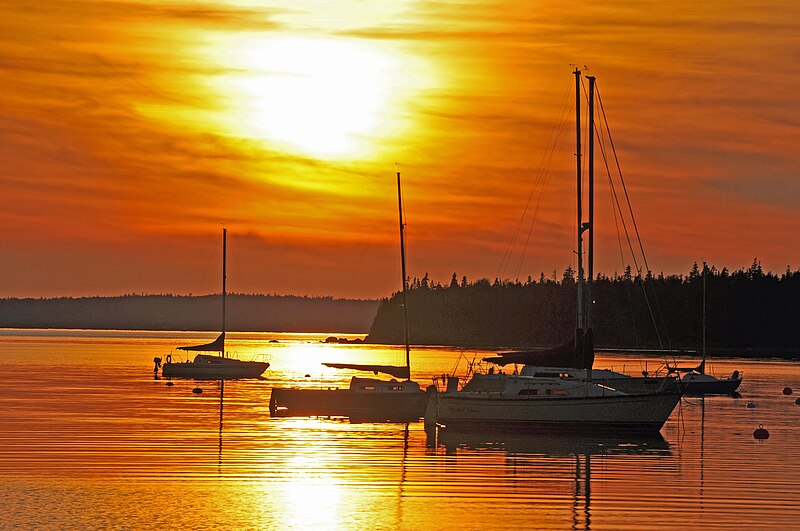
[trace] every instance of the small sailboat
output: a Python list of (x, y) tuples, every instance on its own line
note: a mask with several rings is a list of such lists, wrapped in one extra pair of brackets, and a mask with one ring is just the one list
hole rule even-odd
[(702, 340), (702, 355), (700, 364), (696, 367), (689, 368), (669, 367), (669, 371), (675, 373), (684, 373), (680, 381), (683, 391), (688, 395), (725, 394), (734, 394), (742, 382), (742, 376), (738, 370), (734, 370), (727, 378), (719, 378), (706, 372), (706, 281), (707, 265), (704, 261), (703, 266), (703, 317)]
[[(591, 308), (591, 281), (593, 274), (593, 211), (594, 77), (589, 76), (589, 136), (590, 140), (589, 187), (589, 221), (583, 222), (581, 183), (580, 70), (576, 69), (576, 96), (578, 227), (577, 325), (574, 339), (549, 351), (502, 353), (489, 361), (500, 364), (521, 363), (526, 365), (521, 374), (506, 374), (490, 369), (489, 374), (475, 373), (460, 391), (450, 384), (444, 393), (433, 392), (425, 413), (426, 426), (438, 425), (457, 430), (483, 429), (536, 431), (555, 428), (562, 431), (578, 430), (595, 434), (626, 432), (658, 432), (680, 400), (680, 390), (662, 379), (657, 388), (647, 390), (614, 388), (596, 381), (592, 369), (594, 354)], [(583, 232), (589, 230), (588, 261), (588, 296), (584, 298), (583, 249)], [(543, 369), (560, 365), (572, 369), (556, 372)]]
[(401, 265), (403, 281), (404, 332), (405, 348), (405, 366), (339, 363), (323, 363), (328, 367), (372, 372), (376, 375), (380, 373), (396, 377), (390, 380), (353, 376), (348, 389), (272, 388), (269, 409), (273, 416), (335, 416), (348, 417), (353, 421), (417, 421), (423, 416), (428, 395), (420, 389), (420, 385), (410, 379), (410, 340), (409, 335), (403, 213), (400, 175), (397, 171), (397, 186), (400, 228)]
[[(223, 229), (223, 257), (222, 280), (222, 327), (220, 335), (213, 341), (207, 344), (178, 347), (178, 350), (200, 352), (215, 352), (219, 354), (197, 354), (193, 361), (178, 362), (173, 360), (171, 354), (167, 355), (162, 367), (162, 377), (169, 378), (222, 379), (258, 378), (269, 367), (269, 363), (264, 361), (246, 361), (229, 357), (225, 350), (226, 326), (225, 318), (226, 314), (226, 279), (227, 229)], [(160, 358), (154, 358), (155, 365), (155, 373), (161, 364)]]

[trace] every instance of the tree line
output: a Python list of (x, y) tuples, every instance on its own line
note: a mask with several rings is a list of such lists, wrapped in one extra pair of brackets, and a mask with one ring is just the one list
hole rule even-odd
[[(703, 330), (704, 282), (707, 344), (710, 348), (743, 351), (749, 349), (800, 350), (797, 324), (800, 319), (800, 271), (787, 270), (782, 274), (764, 272), (757, 258), (749, 268), (730, 272), (727, 268), (705, 267), (705, 272), (696, 262), (687, 275), (635, 274), (629, 266), (622, 275), (597, 275), (593, 282), (594, 337), (597, 348), (701, 349)], [(567, 341), (574, 333), (576, 325), (576, 274), (569, 266), (561, 276), (528, 278), (526, 282), (483, 278), (469, 283), (465, 276), (459, 281), (455, 272), (449, 284), (432, 282), (428, 275), (411, 281), (408, 296), (409, 329), (412, 343), (502, 347), (551, 346)], [(403, 320), (400, 292), (381, 302), (366, 341), (377, 343), (403, 343)]]

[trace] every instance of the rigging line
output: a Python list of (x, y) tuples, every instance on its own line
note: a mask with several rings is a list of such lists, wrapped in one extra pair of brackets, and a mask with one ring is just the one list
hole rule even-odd
[(614, 157), (618, 173), (623, 189), (628, 208), (640, 249), (645, 266), (648, 272), (650, 271), (640, 236), (627, 189), (619, 162), (615, 147), (601, 97), (598, 89), (597, 93), (597, 97), (607, 130), (609, 143)]
[(570, 91), (569, 84), (564, 93), (557, 117), (551, 128), (538, 170), (532, 184), (525, 206), (518, 222), (511, 240), (497, 269), (496, 277), (500, 277), (501, 273), (505, 274), (506, 270), (510, 265), (511, 257), (515, 246), (523, 223), (533, 197), (543, 178), (545, 161), (549, 156), (552, 160), (552, 153), (556, 144), (554, 137), (560, 122), (563, 118)]
[[(601, 154), (604, 164), (615, 203), (619, 212), (631, 256), (639, 276), (641, 276), (641, 270), (633, 246), (619, 199), (613, 180), (608, 163), (608, 158), (604, 142), (606, 137), (598, 130), (598, 136), (601, 140), (599, 144)], [(644, 296), (657, 337), (660, 347), (663, 351), (663, 344), (660, 333), (646, 289), (643, 278), (641, 284)], [(608, 130), (607, 116), (603, 112), (603, 118), (606, 124)]]
[[(597, 97), (607, 130), (609, 142), (613, 152), (618, 173), (623, 189), (631, 218), (645, 267), (648, 273), (652, 276), (652, 271), (648, 263), (635, 218), (626, 185), (623, 176), (608, 122), (601, 97), (598, 89)], [(660, 308), (655, 283), (653, 283), (652, 290), (657, 313), (661, 319), (668, 346), (670, 346), (671, 342), (663, 313)]]
[[(621, 237), (618, 217), (616, 208), (614, 206), (614, 199), (613, 188), (609, 186), (609, 192), (612, 205), (611, 209), (614, 216), (615, 225), (617, 236), (619, 250), (620, 254), (621, 264), (624, 269), (625, 263), (624, 254)], [(626, 294), (627, 296), (635, 342), (636, 347), (639, 348), (639, 341), (631, 295), (631, 291), (629, 283), (625, 282)]]
[(555, 157), (556, 147), (559, 143), (563, 143), (564, 134), (567, 124), (566, 116), (569, 111), (566, 106), (562, 106), (557, 132), (547, 154), (547, 158), (544, 162), (543, 179), (539, 189), (539, 193), (534, 211), (518, 266), (516, 275), (518, 280), (521, 272), (527, 253), (534, 227), (538, 218), (538, 214), (548, 184), (552, 175), (552, 167)]
[[(546, 159), (551, 153), (555, 146), (554, 133), (557, 129), (560, 120), (564, 113), (565, 102), (568, 96), (568, 89), (564, 94), (557, 118), (552, 127), (538, 169), (522, 214), (516, 227), (511, 241), (502, 260), (497, 272), (496, 277), (501, 277), (500, 272), (504, 275), (510, 264), (513, 253), (513, 249), (516, 245), (518, 238), (532, 199), (537, 189), (544, 186), (543, 180), (545, 175), (544, 165)], [(531, 224), (535, 223), (535, 215), (534, 220)]]

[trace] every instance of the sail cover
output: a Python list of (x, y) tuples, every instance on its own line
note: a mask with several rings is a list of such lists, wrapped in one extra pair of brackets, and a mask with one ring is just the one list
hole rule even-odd
[(188, 346), (176, 347), (180, 350), (189, 351), (207, 351), (224, 352), (224, 346), (225, 334), (223, 331), (217, 339), (210, 343), (200, 345), (192, 346)]
[(349, 369), (373, 372), (375, 374), (382, 373), (390, 375), (397, 378), (406, 379), (410, 379), (410, 369), (406, 366), (375, 365), (365, 364), (328, 363), (323, 363), (324, 366), (340, 369)]
[(586, 331), (578, 329), (574, 338), (559, 346), (547, 349), (531, 351), (500, 352), (497, 356), (485, 358), (486, 361), (500, 365), (515, 364), (520, 364), (544, 367), (556, 367), (586, 369), (591, 369), (594, 361), (593, 335), (591, 329)]

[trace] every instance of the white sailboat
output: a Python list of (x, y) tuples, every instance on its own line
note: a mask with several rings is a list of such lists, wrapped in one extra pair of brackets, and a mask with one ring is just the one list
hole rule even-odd
[[(449, 429), (503, 429), (533, 431), (540, 429), (579, 430), (594, 433), (641, 431), (658, 432), (680, 400), (680, 391), (663, 380), (659, 389), (622, 391), (595, 381), (592, 366), (594, 358), (591, 306), (584, 301), (591, 300), (591, 279), (593, 275), (593, 211), (594, 77), (589, 76), (589, 131), (590, 145), (588, 221), (583, 221), (581, 182), (580, 72), (576, 67), (576, 115), (578, 222), (578, 280), (577, 285), (578, 309), (576, 333), (573, 340), (550, 351), (506, 353), (488, 360), (497, 363), (520, 363), (532, 366), (521, 374), (476, 373), (461, 390), (451, 387), (444, 393), (434, 392), (426, 410), (425, 419), (427, 425), (445, 426)], [(580, 379), (570, 372), (547, 373), (535, 365), (544, 358), (569, 360), (564, 366), (585, 372)], [(589, 230), (588, 262), (589, 282), (588, 297), (584, 297), (583, 274), (583, 232)]]
[(403, 291), (405, 362), (403, 366), (369, 364), (323, 363), (329, 367), (387, 374), (399, 379), (384, 380), (377, 378), (352, 377), (348, 389), (273, 388), (271, 392), (270, 411), (273, 416), (340, 416), (358, 420), (389, 421), (418, 421), (424, 414), (427, 397), (418, 384), (410, 379), (410, 340), (409, 335), (403, 213), (400, 174), (397, 171), (397, 185), (400, 231), (401, 265), (403, 281)]
[[(226, 322), (226, 279), (227, 229), (223, 229), (223, 257), (222, 280), (222, 320), (221, 333), (213, 342), (200, 345), (177, 347), (180, 351), (215, 352), (219, 354), (197, 354), (193, 361), (178, 362), (173, 360), (171, 354), (167, 355), (162, 367), (162, 378), (224, 379), (257, 378), (269, 367), (269, 362), (239, 360), (228, 356), (225, 350)], [(160, 358), (154, 358), (156, 373), (161, 363)]]

